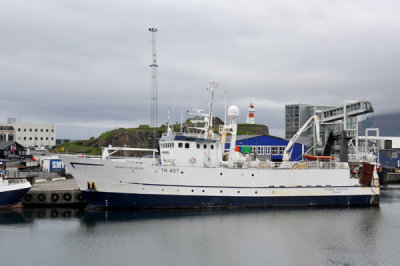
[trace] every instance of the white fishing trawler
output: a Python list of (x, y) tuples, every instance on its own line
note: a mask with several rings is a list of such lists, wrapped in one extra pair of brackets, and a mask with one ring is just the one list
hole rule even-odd
[[(201, 128), (192, 128), (184, 132), (174, 132), (168, 124), (167, 131), (159, 140), (160, 156), (155, 156), (158, 150), (120, 147), (111, 147), (103, 148), (103, 155), (99, 157), (80, 157), (69, 155), (59, 155), (77, 182), (87, 202), (88, 208), (187, 208), (210, 207), (261, 207), (284, 206), (337, 206), (360, 205), (378, 205), (380, 192), (378, 176), (373, 165), (365, 164), (361, 176), (351, 172), (348, 163), (335, 161), (331, 158), (313, 157), (313, 161), (289, 162), (291, 149), (297, 138), (313, 120), (318, 128), (318, 116), (313, 116), (309, 120), (290, 141), (284, 152), (283, 162), (277, 163), (266, 161), (253, 160), (250, 155), (244, 155), (235, 150), (237, 129), (236, 118), (239, 114), (239, 107), (231, 106), (228, 111), (232, 123), (228, 125), (221, 125), (218, 134), (212, 131), (212, 95), (209, 114), (203, 114), (205, 126)], [(123, 150), (152, 152), (153, 157), (121, 158), (112, 158), (113, 153)], [(225, 150), (226, 135), (231, 135), (229, 150)], [(215, 91), (211, 87), (211, 95)]]

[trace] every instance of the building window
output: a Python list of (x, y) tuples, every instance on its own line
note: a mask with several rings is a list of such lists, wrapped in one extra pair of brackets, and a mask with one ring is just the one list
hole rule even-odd
[(41, 137), (40, 140), (43, 140), (43, 137)]
[(265, 155), (271, 155), (271, 147), (269, 146), (265, 146)]
[(46, 132), (48, 132), (48, 129), (46, 129)]
[(35, 131), (36, 132), (39, 130), (36, 128)]
[(26, 128), (24, 128), (24, 132), (26, 132)]
[(251, 152), (252, 154), (256, 154), (256, 151), (257, 147), (255, 146), (251, 146)]
[(185, 143), (185, 148), (190, 148), (190, 143)]
[(29, 140), (32, 140), (32, 137), (29, 137)]
[(51, 140), (54, 140), (53, 136), (52, 138), (51, 136)]
[(24, 137), (24, 140), (26, 140), (26, 137)]
[(18, 128), (18, 132), (22, 131), (21, 130), (21, 128)]
[(54, 129), (51, 129), (51, 132), (54, 132)]
[(32, 132), (32, 128), (31, 127), (29, 131)]
[(37, 136), (36, 138), (35, 136), (35, 140), (38, 140)]
[(270, 154), (274, 155), (278, 155), (278, 147), (274, 146), (272, 147), (271, 148), (272, 153)]
[(281, 146), (280, 148), (279, 146), (279, 154), (282, 154), (280, 155), (284, 154), (285, 146)]
[(41, 132), (43, 132), (43, 129), (40, 129)]
[(257, 146), (257, 155), (264, 155), (264, 146)]
[(48, 140), (48, 137), (46, 137), (46, 140)]

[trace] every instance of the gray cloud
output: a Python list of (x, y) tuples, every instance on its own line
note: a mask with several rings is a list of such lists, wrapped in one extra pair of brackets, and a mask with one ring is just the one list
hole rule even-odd
[(47, 1), (18, 1), (4, 0), (0, 12), (0, 88), (2, 94), (0, 101), (0, 120), (5, 121), (7, 117), (17, 117), (26, 122), (57, 123), (59, 137), (66, 135), (75, 138), (87, 137), (117, 126), (136, 126), (150, 121), (150, 71), (151, 49), (149, 27), (158, 27), (157, 44), (159, 66), (158, 95), (160, 124), (166, 120), (168, 106), (171, 106), (173, 119), (179, 122), (181, 109), (206, 107), (207, 95), (205, 89), (210, 81), (218, 81), (220, 86), (216, 94), (216, 115), (223, 117), (223, 91), (228, 90), (228, 103), (238, 105), (241, 109), (240, 121), (244, 123), (248, 104), (252, 101), (256, 106), (256, 122), (268, 124), (272, 133), (283, 136), (285, 104), (298, 102), (325, 105), (341, 105), (345, 99), (363, 99), (372, 101), (377, 113), (399, 112), (397, 92), (399, 84), (400, 56), (400, 20), (397, 13), (400, 5), (397, 1), (217, 1)]

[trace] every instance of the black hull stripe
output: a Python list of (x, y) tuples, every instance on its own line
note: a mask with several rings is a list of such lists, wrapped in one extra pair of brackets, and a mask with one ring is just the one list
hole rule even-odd
[(190, 185), (181, 185), (161, 184), (141, 183), (125, 183), (127, 184), (138, 185), (149, 186), (170, 187), (180, 187), (201, 188), (225, 188), (246, 189), (265, 189), (272, 188), (270, 189), (283, 188), (292, 188), (290, 189), (297, 188), (348, 188), (361, 187), (361, 185), (349, 186), (331, 186), (327, 185), (323, 186), (324, 185), (318, 186), (320, 185), (314, 186), (297, 186), (293, 187), (293, 186), (289, 187), (283, 186), (275, 186), (259, 187), (231, 186), (210, 186)]
[(75, 167), (75, 165), (79, 165), (90, 166), (105, 166), (102, 164), (96, 164), (86, 163), (70, 162), (70, 164), (74, 169)]

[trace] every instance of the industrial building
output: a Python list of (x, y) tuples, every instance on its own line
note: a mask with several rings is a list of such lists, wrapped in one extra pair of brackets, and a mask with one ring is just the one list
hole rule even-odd
[(340, 106), (321, 106), (306, 104), (290, 104), (285, 106), (285, 135), (286, 139), (290, 139), (312, 115), (317, 114), (320, 118), (320, 137), (324, 145), (320, 147), (313, 146), (316, 138), (315, 133), (315, 128), (311, 127), (303, 133), (297, 142), (305, 145), (307, 150), (310, 149), (314, 155), (326, 155), (328, 149), (330, 154), (341, 158), (341, 161), (347, 161), (348, 148), (348, 140), (355, 140), (349, 143), (356, 143), (352, 147), (351, 153), (357, 153), (358, 137), (358, 116), (373, 112), (372, 104), (367, 101), (344, 101), (344, 104)]
[(24, 123), (17, 123), (16, 118), (9, 118), (6, 124), (0, 124), (0, 142), (16, 141), (17, 142), (26, 148), (31, 147), (36, 147), (41, 146), (49, 148), (56, 146), (56, 128), (55, 124)]

